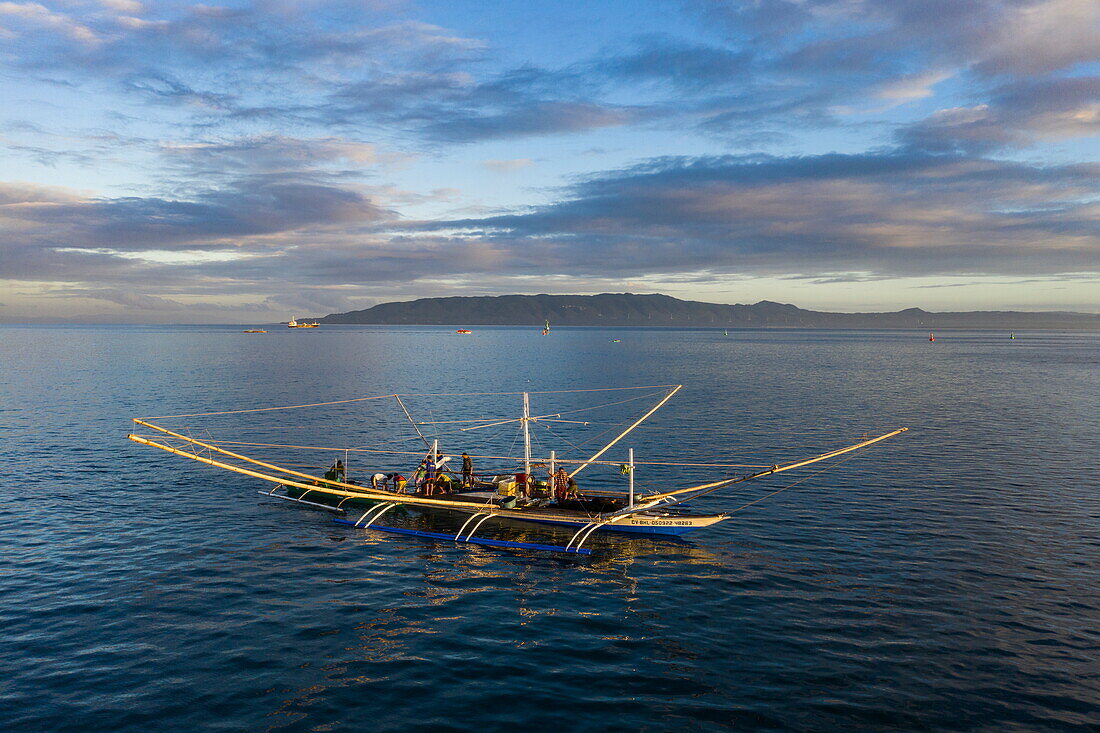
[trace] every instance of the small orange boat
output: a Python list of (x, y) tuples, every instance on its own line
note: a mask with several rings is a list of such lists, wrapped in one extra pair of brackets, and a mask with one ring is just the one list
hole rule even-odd
[(459, 329), (455, 332), (458, 334), (468, 334), (472, 333), (472, 331), (467, 329)]

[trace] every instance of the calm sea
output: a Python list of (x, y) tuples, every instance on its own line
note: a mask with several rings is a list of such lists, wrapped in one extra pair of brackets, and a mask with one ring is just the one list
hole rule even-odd
[[(479, 328), (469, 337), (434, 328), (337, 327), (247, 335), (238, 327), (0, 327), (0, 723), (10, 730), (525, 730), (1100, 730), (1100, 334), (944, 332), (931, 344), (924, 333), (889, 331), (753, 331), (559, 329), (545, 339), (534, 329)], [(684, 390), (627, 442), (644, 460), (770, 463), (804, 456), (902, 425), (912, 430), (824, 473), (791, 471), (734, 494), (700, 501), (696, 510), (733, 508), (802, 479), (801, 483), (683, 541), (599, 541), (591, 558), (495, 549), (368, 532), (334, 524), (331, 515), (262, 498), (259, 483), (128, 442), (129, 418), (325, 401), (377, 394), (581, 389), (683, 383)], [(250, 441), (336, 446), (416, 437), (392, 401), (208, 423), (171, 422), (199, 433)], [(452, 420), (515, 414), (518, 397), (449, 397), (409, 402), (427, 430), (448, 431), (447, 451), (461, 451)], [(614, 423), (546, 423), (537, 430), (537, 449), (583, 450)], [(639, 484), (661, 487), (716, 475), (695, 468), (640, 467)], [(501, 433), (469, 431), (470, 444), (516, 451), (514, 426)], [(443, 521), (410, 515), (392, 516), (393, 524)], [(620, 421), (639, 401), (609, 408)], [(535, 411), (554, 407), (545, 395), (533, 397)], [(590, 486), (617, 480), (592, 471)], [(350, 459), (353, 473), (369, 460), (357, 454)]]

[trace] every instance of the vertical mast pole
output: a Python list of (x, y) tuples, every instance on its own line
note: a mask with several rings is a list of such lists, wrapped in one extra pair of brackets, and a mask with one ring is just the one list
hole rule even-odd
[(554, 476), (556, 472), (556, 450), (550, 450), (549, 469), (549, 476), (547, 481), (548, 499), (552, 501), (555, 499)]
[(634, 449), (630, 448), (628, 451), (629, 479), (629, 506), (633, 508), (635, 501), (634, 470)]
[[(434, 439), (430, 449), (430, 454), (427, 463), (425, 464), (426, 472), (432, 476), (430, 482), (425, 482), (426, 491), (434, 491), (434, 487), (439, 485), (438, 480), (440, 476), (440, 467), (437, 462), (438, 448), (438, 439)], [(429, 468), (434, 466), (434, 469)]]
[(530, 481), (531, 448), (529, 426), (530, 413), (529, 406), (529, 393), (523, 392), (523, 416), (521, 422), (523, 427), (524, 443), (524, 471), (528, 478), (528, 485)]

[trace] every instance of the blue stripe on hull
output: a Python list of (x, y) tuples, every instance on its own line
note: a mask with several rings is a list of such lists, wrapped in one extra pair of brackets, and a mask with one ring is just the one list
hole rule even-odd
[[(457, 539), (454, 535), (383, 525), (370, 525), (366, 529), (438, 540), (454, 542), (460, 542), (495, 547), (500, 547), (518, 549), (529, 549), (576, 554), (589, 555), (593, 552), (588, 548), (575, 549), (567, 549), (562, 546), (520, 542), (476, 537), (468, 539)], [(333, 522), (359, 527), (354, 521), (334, 517)]]

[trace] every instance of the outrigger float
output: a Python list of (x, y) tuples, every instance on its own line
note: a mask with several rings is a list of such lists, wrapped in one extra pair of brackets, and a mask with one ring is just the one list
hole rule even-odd
[[(273, 484), (263, 495), (337, 513), (336, 522), (360, 528), (463, 543), (586, 554), (592, 551), (584, 546), (594, 534), (611, 533), (657, 537), (677, 536), (724, 521), (732, 514), (789, 488), (792, 484), (729, 511), (718, 513), (692, 513), (684, 504), (737, 484), (822, 462), (863, 449), (907, 431), (904, 427), (807, 458), (774, 465), (637, 461), (631, 448), (624, 463), (599, 459), (670, 400), (683, 385), (657, 386), (529, 393), (478, 393), (522, 396), (522, 416), (515, 418), (416, 422), (401, 398), (444, 395), (383, 395), (324, 403), (132, 419), (135, 424), (154, 432), (148, 435), (128, 434), (131, 441)], [(300, 409), (385, 399), (395, 400), (425, 446), (428, 453), (361, 447), (338, 448), (194, 438), (150, 421)], [(532, 455), (531, 426), (538, 423), (589, 423), (562, 418), (572, 410), (532, 416), (530, 408), (530, 395), (660, 389), (661, 399), (587, 459), (559, 457), (554, 449), (543, 459)], [(440, 423), (471, 423), (460, 432), (517, 423), (523, 435), (524, 456), (471, 455), (471, 460), (494, 460), (522, 468), (522, 472), (485, 474), (463, 473), (460, 483), (457, 472), (446, 469), (438, 438), (430, 441), (419, 428)], [(635, 469), (640, 466), (676, 466), (717, 469), (752, 469), (747, 473), (666, 491), (639, 490), (635, 484)], [(227, 445), (322, 451), (341, 455), (322, 476), (228, 450)], [(363, 453), (423, 457), (413, 486), (395, 471), (363, 470), (369, 486), (348, 478), (347, 462), (354, 453), (358, 462)], [(487, 538), (478, 534), (492, 523), (510, 521), (531, 525), (566, 527), (573, 531), (564, 545)], [(456, 534), (380, 524), (381, 518), (400, 506), (466, 517)], [(577, 493), (575, 477), (591, 466), (615, 467), (627, 479), (626, 491), (591, 490)], [(546, 480), (535, 479), (532, 470), (546, 471)]]

